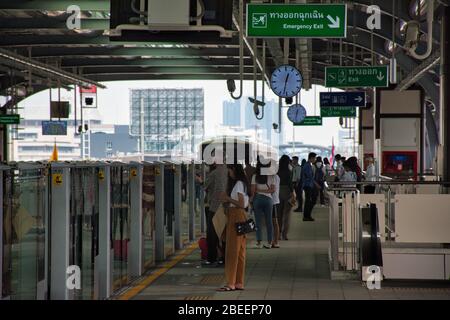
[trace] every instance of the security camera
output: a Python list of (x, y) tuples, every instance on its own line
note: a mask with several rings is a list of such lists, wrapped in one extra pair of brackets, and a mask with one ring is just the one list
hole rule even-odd
[(420, 40), (420, 25), (418, 21), (413, 20), (408, 22), (405, 27), (405, 45), (404, 43), (405, 48), (409, 51), (415, 51), (417, 47)]
[(256, 116), (258, 117), (260, 113), (259, 108), (257, 104), (254, 104), (253, 107), (254, 112), (255, 116)]
[(273, 123), (273, 129), (276, 130), (277, 130), (279, 126), (277, 125), (279, 124)]
[(234, 93), (236, 89), (235, 81), (233, 79), (229, 79), (228, 81), (227, 79), (227, 86), (228, 90), (230, 93)]

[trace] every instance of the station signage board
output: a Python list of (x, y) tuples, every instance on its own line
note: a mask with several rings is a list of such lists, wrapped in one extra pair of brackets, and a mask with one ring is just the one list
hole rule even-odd
[(345, 117), (352, 118), (356, 117), (356, 108), (354, 107), (328, 107), (326, 108), (321, 108), (321, 117), (324, 118)]
[(318, 116), (312, 116), (308, 117), (305, 117), (305, 119), (303, 121), (299, 123), (295, 123), (294, 126), (322, 126), (322, 117)]
[(246, 18), (247, 24), (246, 28), (248, 37), (253, 37), (262, 38), (269, 37), (294, 38), (298, 37), (307, 38), (346, 38), (347, 24), (347, 9), (346, 4), (265, 4), (249, 3), (247, 6)]
[(366, 87), (389, 87), (388, 72), (388, 66), (345, 66), (343, 67), (326, 67), (325, 78), (325, 87), (332, 88), (332, 87), (339, 88)]
[(4, 114), (0, 115), (0, 124), (3, 125), (19, 124), (20, 122), (20, 115), (18, 114)]
[(325, 107), (366, 107), (366, 96), (365, 92), (320, 92), (320, 107), (324, 108)]
[(42, 121), (42, 135), (67, 135), (67, 121)]

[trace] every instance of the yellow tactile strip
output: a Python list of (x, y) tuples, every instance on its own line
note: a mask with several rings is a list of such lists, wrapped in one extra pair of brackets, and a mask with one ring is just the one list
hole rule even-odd
[(194, 250), (198, 248), (197, 243), (193, 243), (188, 247), (175, 256), (170, 260), (165, 263), (159, 268), (157, 269), (139, 283), (128, 290), (119, 296), (116, 300), (129, 300), (137, 295), (157, 279), (162, 275), (168, 271), (187, 256), (189, 256)]
[(208, 300), (211, 298), (208, 296), (188, 296), (190, 297), (185, 297), (184, 300)]
[(225, 278), (223, 274), (219, 274), (221, 275), (208, 275), (204, 276), (200, 282), (203, 285), (220, 285), (224, 282)]

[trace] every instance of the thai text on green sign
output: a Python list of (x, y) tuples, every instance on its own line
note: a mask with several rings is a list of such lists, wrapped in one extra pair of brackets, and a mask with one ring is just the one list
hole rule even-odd
[(356, 117), (356, 108), (354, 107), (328, 107), (324, 108), (321, 108), (321, 117), (325, 118), (340, 117)]
[(333, 38), (346, 38), (347, 14), (347, 8), (345, 4), (247, 4), (247, 37), (286, 37)]
[(295, 126), (322, 126), (322, 117), (316, 116), (311, 116), (309, 117), (305, 117), (304, 121), (302, 121), (301, 123), (297, 123), (293, 125)]
[(19, 124), (20, 122), (20, 115), (16, 114), (8, 114), (6, 115), (0, 115), (0, 124), (4, 125), (13, 124)]
[(362, 66), (348, 66), (346, 67), (326, 67), (325, 82), (325, 86), (330, 88), (333, 87), (338, 88), (361, 87), (388, 87), (389, 84), (388, 79), (388, 66), (370, 66), (366, 67)]

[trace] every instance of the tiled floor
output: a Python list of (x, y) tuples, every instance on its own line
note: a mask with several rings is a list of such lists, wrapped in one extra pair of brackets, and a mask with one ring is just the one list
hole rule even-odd
[(328, 250), (328, 209), (316, 208), (315, 213), (316, 222), (303, 222), (299, 214), (292, 212), (291, 227), (288, 241), (281, 241), (281, 249), (252, 249), (253, 241), (251, 236), (248, 242), (246, 277), (246, 290), (222, 293), (214, 291), (223, 284), (223, 268), (217, 267), (202, 267), (200, 263), (200, 254), (198, 249), (158, 279), (133, 299), (178, 299), (201, 300), (207, 299), (240, 300), (276, 300), (325, 299), (329, 300), (358, 299), (443, 299), (450, 300), (450, 289), (384, 288), (380, 290), (369, 290), (362, 285), (360, 281), (338, 280), (330, 280), (327, 254)]

